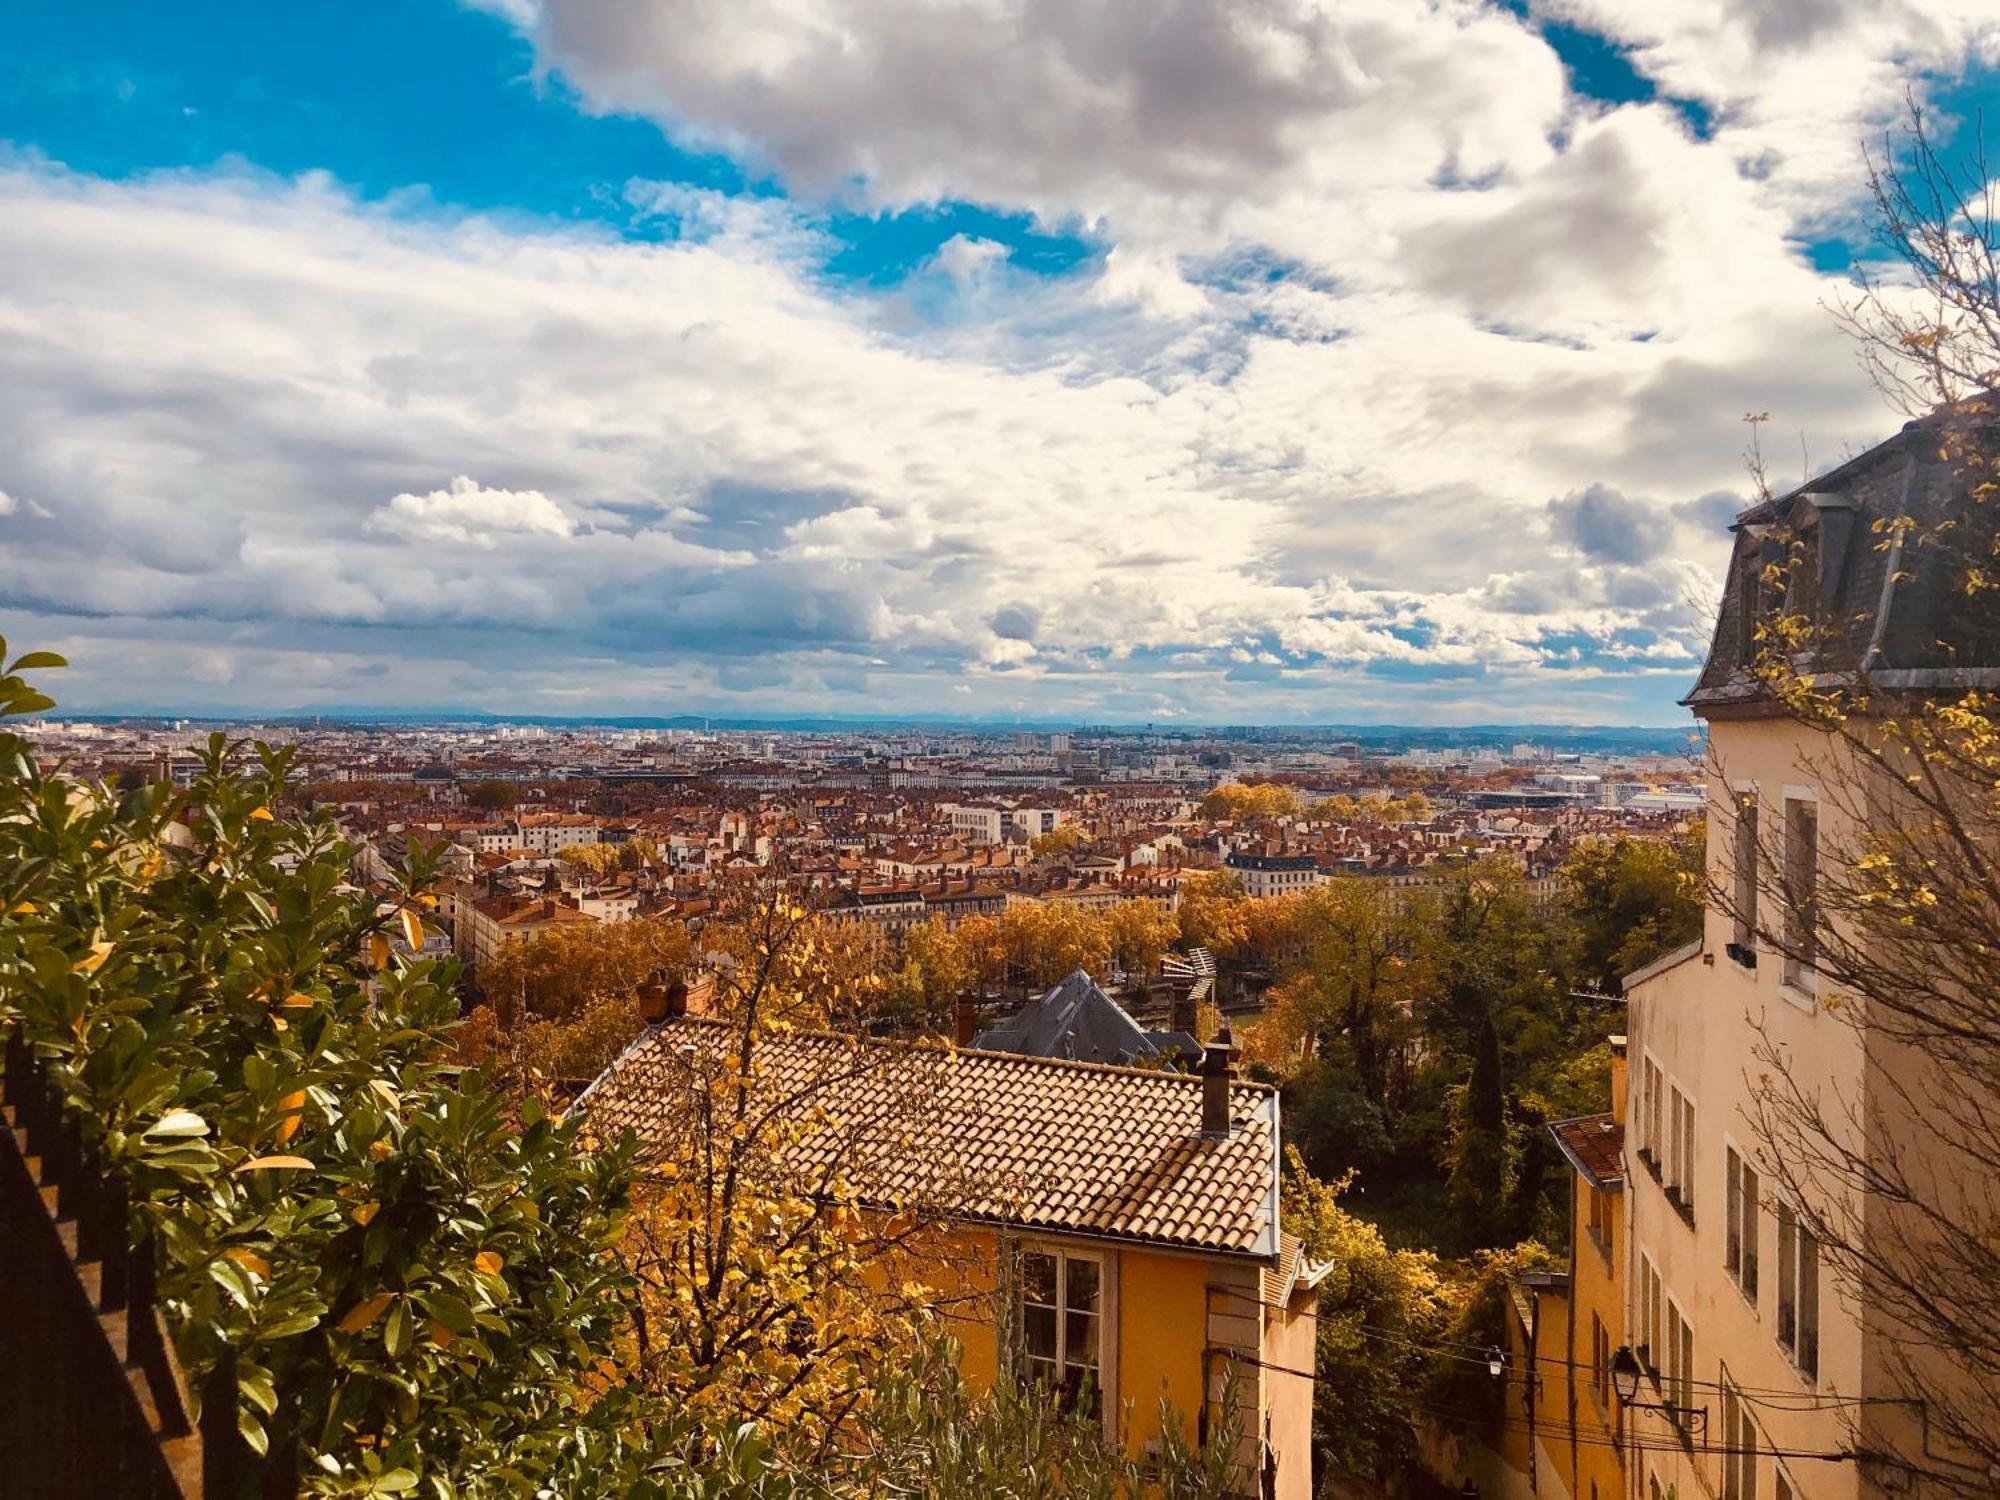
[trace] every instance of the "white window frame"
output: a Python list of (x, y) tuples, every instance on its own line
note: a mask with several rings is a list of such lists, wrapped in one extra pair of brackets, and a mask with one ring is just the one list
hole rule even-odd
[(1015, 1322), (1016, 1358), (1024, 1373), (1028, 1360), (1025, 1342), (1025, 1287), (1020, 1276), (1019, 1259), (1031, 1253), (1052, 1257), (1057, 1262), (1055, 1366), (1059, 1382), (1067, 1366), (1068, 1313), (1067, 1294), (1070, 1263), (1082, 1261), (1095, 1265), (1098, 1274), (1097, 1345), (1093, 1367), (1098, 1407), (1107, 1435), (1116, 1437), (1117, 1405), (1117, 1255), (1112, 1251), (1035, 1238), (1017, 1238), (1010, 1247), (1017, 1262), (1008, 1313)]
[[(1815, 789), (1787, 783), (1782, 789), (1781, 816), (1782, 821), (1781, 852), (1783, 862), (1780, 886), (1786, 897), (1783, 916), (1786, 946), (1795, 946), (1801, 934), (1793, 925), (1799, 919), (1790, 897), (1793, 878), (1793, 805), (1810, 805), (1814, 824), (1813, 888), (1816, 896), (1824, 850), (1824, 829), (1821, 824), (1821, 798)], [(1780, 963), (1780, 993), (1793, 1004), (1809, 1012), (1817, 1012), (1821, 973), (1816, 965), (1808, 967), (1787, 954)], [(1815, 936), (1814, 951), (1818, 954), (1818, 940)], [(1814, 928), (1819, 927), (1815, 912)]]
[[(1754, 1315), (1758, 1314), (1763, 1285), (1763, 1259), (1761, 1253), (1761, 1218), (1771, 1195), (1768, 1177), (1728, 1131), (1724, 1135), (1724, 1222), (1725, 1272)], [(1756, 1180), (1756, 1199), (1743, 1223), (1742, 1175), (1746, 1173)], [(1737, 1264), (1729, 1265), (1728, 1246), (1732, 1234), (1738, 1238)], [(1754, 1280), (1745, 1276), (1745, 1263), (1755, 1266)]]
[[(1756, 928), (1761, 912), (1760, 884), (1763, 866), (1758, 840), (1762, 829), (1762, 797), (1758, 781), (1751, 779), (1729, 783), (1731, 821), (1730, 874), (1732, 898), (1738, 909), (1732, 916), (1732, 940), (1752, 954), (1752, 963), (1760, 947)], [(1747, 889), (1745, 879), (1742, 816), (1747, 799), (1751, 818)]]

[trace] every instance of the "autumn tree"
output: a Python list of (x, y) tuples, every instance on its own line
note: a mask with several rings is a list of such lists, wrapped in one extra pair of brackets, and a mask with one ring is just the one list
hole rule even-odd
[(581, 1013), (595, 1001), (630, 998), (642, 981), (659, 970), (686, 971), (693, 952), (684, 926), (675, 918), (654, 915), (617, 923), (577, 923), (557, 927), (526, 942), (506, 945), (477, 973), (480, 988), (503, 1029), (528, 1017), (563, 1022)]
[(1250, 785), (1227, 781), (1206, 794), (1199, 805), (1200, 816), (1212, 820), (1237, 820), (1249, 818), (1274, 819), (1298, 815), (1304, 803), (1295, 788), (1276, 783), (1261, 783)]
[(1588, 839), (1573, 851), (1558, 871), (1563, 890), (1560, 962), (1571, 982), (1616, 995), (1622, 978), (1699, 936), (1706, 883), (1704, 829), (1699, 825), (1672, 840), (1628, 837)]
[(1205, 946), (1220, 956), (1228, 956), (1240, 948), (1249, 936), (1244, 904), (1248, 899), (1238, 878), (1226, 871), (1201, 871), (1184, 874), (1180, 883), (1179, 917), (1183, 940), (1190, 946)]
[(787, 1445), (826, 1457), (848, 1440), (890, 1371), (911, 1352), (911, 1329), (939, 1300), (923, 1278), (947, 1253), (934, 1227), (954, 1198), (948, 1158), (938, 1164), (936, 1198), (884, 1207), (864, 1196), (894, 1163), (939, 1146), (918, 1136), (945, 1054), (916, 1047), (884, 1047), (842, 1027), (866, 1008), (855, 977), (826, 944), (838, 934), (779, 882), (739, 892), (716, 925), (726, 958), (718, 968), (717, 1013), (646, 1082), (649, 1108), (665, 1112), (626, 1246), (641, 1289), (635, 1366), (646, 1387), (706, 1419), (756, 1422), (786, 1433)]
[(619, 846), (603, 843), (568, 845), (558, 851), (556, 857), (560, 863), (600, 880), (605, 880), (618, 873), (623, 866)]
[(1075, 851), (1089, 843), (1089, 834), (1080, 824), (1072, 822), (1061, 824), (1045, 833), (1037, 835), (1029, 841), (1029, 853), (1037, 860), (1055, 858)]
[(510, 811), (521, 801), (521, 788), (515, 783), (490, 779), (469, 783), (462, 790), (467, 804), (475, 810), (492, 813)]

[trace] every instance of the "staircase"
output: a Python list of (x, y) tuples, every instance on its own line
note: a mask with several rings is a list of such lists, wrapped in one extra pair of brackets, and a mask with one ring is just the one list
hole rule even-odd
[(154, 1257), (149, 1242), (133, 1246), (124, 1186), (95, 1170), (54, 1089), (24, 1044), (10, 1038), (0, 1079), (0, 1477), (8, 1500), (66, 1500), (70, 1497), (130, 1497), (134, 1500), (204, 1500), (204, 1444), (192, 1414), (190, 1398), (154, 1294)]

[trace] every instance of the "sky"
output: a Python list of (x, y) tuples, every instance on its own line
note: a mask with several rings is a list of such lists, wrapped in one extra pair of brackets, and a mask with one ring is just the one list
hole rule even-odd
[(2000, 87), (2000, 14), (1981, 0), (766, 0), (75, 1), (0, 15), (0, 634), (73, 660), (49, 688), (76, 711), (470, 708), (525, 714), (951, 715), (1092, 723), (1673, 723), (1703, 650), (1754, 411), (1778, 482), (1829, 466), (1897, 427), (1829, 311), (1873, 257), (1862, 159), (1915, 93), (1960, 145)]

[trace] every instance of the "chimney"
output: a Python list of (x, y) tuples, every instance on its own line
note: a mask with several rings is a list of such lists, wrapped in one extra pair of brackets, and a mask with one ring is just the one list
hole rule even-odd
[(1621, 1126), (1626, 1123), (1628, 1080), (1627, 1038), (1622, 1035), (1613, 1035), (1609, 1039), (1612, 1054), (1611, 1069), (1611, 1080), (1614, 1121)]
[(1229, 1087), (1235, 1076), (1235, 1059), (1239, 1055), (1226, 1022), (1211, 1042), (1204, 1047), (1200, 1071), (1202, 1086), (1201, 1134), (1204, 1139), (1223, 1140), (1232, 1134)]
[(1198, 1040), (1199, 1013), (1195, 995), (1195, 981), (1190, 978), (1172, 980), (1172, 994), (1170, 1028), (1175, 1031), (1182, 1032)]
[(954, 1016), (954, 1044), (960, 1047), (970, 1046), (978, 1033), (978, 1020), (976, 1002), (971, 997), (961, 997), (956, 1001)]
[(652, 1026), (687, 1015), (688, 986), (678, 978), (669, 983), (665, 978), (665, 971), (660, 969), (639, 986), (636, 994), (643, 1023)]

